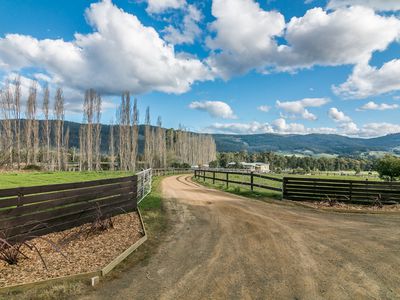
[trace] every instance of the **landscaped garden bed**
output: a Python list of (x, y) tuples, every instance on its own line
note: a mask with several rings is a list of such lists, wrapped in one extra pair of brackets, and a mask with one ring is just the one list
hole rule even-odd
[(77, 274), (94, 272), (99, 271), (112, 262), (126, 250), (138, 241), (144, 236), (144, 230), (138, 212), (133, 212), (115, 216), (107, 220), (107, 228), (99, 228), (98, 224), (94, 223), (90, 223), (60, 232), (52, 233), (28, 241), (26, 245), (21, 245), (19, 259), (16, 264), (10, 265), (3, 261), (0, 262), (0, 288), (10, 286), (40, 281)]

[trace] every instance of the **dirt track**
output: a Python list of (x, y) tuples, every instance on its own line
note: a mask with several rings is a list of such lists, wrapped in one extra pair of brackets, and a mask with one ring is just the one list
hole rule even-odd
[(293, 204), (267, 203), (243, 198), (203, 187), (191, 182), (189, 176), (176, 176), (165, 179), (162, 184), (167, 209), (171, 217), (178, 217), (157, 254), (153, 256), (146, 266), (136, 266), (124, 274), (122, 278), (107, 282), (91, 297), (95, 299), (300, 299), (400, 299), (400, 214), (374, 215), (321, 212)]

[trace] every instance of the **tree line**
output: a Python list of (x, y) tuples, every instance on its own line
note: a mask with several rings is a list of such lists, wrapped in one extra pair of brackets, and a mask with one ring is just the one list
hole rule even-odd
[(79, 130), (79, 145), (77, 149), (69, 146), (70, 134), (69, 127), (65, 127), (65, 100), (62, 88), (58, 88), (55, 92), (52, 106), (49, 86), (43, 86), (42, 99), (38, 98), (38, 85), (37, 81), (32, 81), (27, 98), (22, 100), (21, 87), (21, 81), (18, 76), (13, 82), (6, 82), (0, 93), (0, 167), (10, 169), (19, 169), (33, 167), (38, 167), (48, 170), (67, 170), (72, 165), (82, 171), (103, 170), (103, 169), (133, 171), (143, 168), (165, 168), (171, 166), (186, 166), (207, 164), (216, 159), (216, 147), (214, 139), (210, 135), (193, 133), (185, 130), (182, 126), (178, 129), (163, 129), (161, 117), (158, 117), (156, 126), (152, 126), (149, 106), (145, 112), (144, 148), (141, 154), (139, 151), (139, 113), (137, 99), (132, 100), (129, 92), (123, 92), (121, 102), (116, 112), (116, 120), (111, 124), (107, 143), (109, 148), (105, 151), (101, 149), (102, 129), (101, 119), (102, 107), (102, 96), (93, 89), (86, 90), (83, 101), (83, 118)]
[(358, 172), (363, 171), (370, 171), (374, 169), (374, 161), (369, 159), (342, 157), (314, 157), (304, 156), (304, 157), (292, 155), (288, 156), (281, 155), (271, 152), (266, 152), (250, 153), (244, 151), (240, 152), (224, 152), (218, 153), (217, 160), (212, 163), (213, 166), (220, 167), (226, 167), (231, 162), (235, 162), (237, 167), (239, 162), (260, 162), (269, 163), (271, 171), (279, 173), (288, 170), (294, 171), (298, 173), (308, 173), (312, 171), (354, 171)]

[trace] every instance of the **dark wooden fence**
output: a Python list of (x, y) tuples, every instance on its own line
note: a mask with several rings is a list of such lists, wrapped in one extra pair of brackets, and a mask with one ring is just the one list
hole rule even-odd
[(28, 187), (6, 189), (0, 190), (0, 233), (13, 240), (23, 240), (49, 233), (67, 229), (93, 221), (97, 216), (99, 207), (103, 215), (111, 216), (125, 212), (133, 211), (137, 209), (138, 192), (137, 187), (137, 175), (130, 177), (107, 179), (85, 182)]
[[(215, 182), (224, 182), (228, 188), (229, 183), (234, 184), (249, 186), (252, 191), (256, 187), (269, 190), (281, 192), (282, 188), (269, 185), (267, 182), (261, 183), (255, 182), (255, 178), (259, 178), (272, 181), (278, 182), (282, 183), (282, 179), (257, 173), (251, 172), (243, 172), (224, 170), (226, 171), (219, 170), (215, 170), (209, 169), (211, 170), (195, 170), (194, 173), (195, 178), (203, 179), (204, 180), (208, 179), (212, 180), (212, 183), (215, 184)], [(244, 180), (234, 180), (231, 175), (240, 175)], [(224, 174), (224, 178), (220, 178), (216, 176), (218, 174)]]
[(283, 197), (284, 199), (300, 201), (311, 201), (334, 200), (340, 202), (345, 202), (363, 204), (379, 203), (386, 204), (393, 204), (400, 203), (400, 182), (366, 181), (331, 179), (324, 179), (297, 177), (283, 177)]
[[(195, 171), (195, 178), (204, 180), (209, 179), (214, 184), (217, 182), (224, 182), (228, 188), (230, 183), (240, 185), (249, 186), (252, 191), (255, 187), (268, 190), (282, 192), (282, 198), (287, 200), (302, 201), (331, 201), (344, 202), (358, 204), (393, 204), (400, 203), (400, 182), (371, 181), (331, 179), (325, 179), (305, 177), (283, 177), (283, 179), (252, 172), (246, 172), (215, 169), (200, 169)], [(271, 181), (282, 182), (282, 188), (271, 185)], [(240, 180), (236, 179), (232, 179), (233, 175), (239, 175)], [(255, 182), (256, 177), (265, 180)], [(225, 174), (221, 177), (215, 176), (218, 174)]]

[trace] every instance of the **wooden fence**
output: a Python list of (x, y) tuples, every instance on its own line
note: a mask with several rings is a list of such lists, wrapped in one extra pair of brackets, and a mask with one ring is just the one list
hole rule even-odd
[(332, 200), (340, 202), (345, 202), (363, 204), (381, 203), (384, 204), (393, 204), (400, 203), (400, 182), (368, 181), (345, 180), (335, 179), (325, 179), (296, 177), (283, 177), (283, 199), (302, 201), (315, 201)]
[[(257, 173), (251, 172), (225, 171), (218, 169), (209, 169), (205, 170), (201, 169), (202, 170), (195, 170), (194, 173), (195, 178), (200, 178), (204, 180), (208, 179), (212, 180), (213, 185), (216, 181), (225, 183), (228, 188), (230, 182), (232, 184), (237, 184), (246, 186), (250, 186), (251, 191), (256, 187), (269, 190), (281, 192), (282, 188), (269, 185), (267, 182), (263, 183), (263, 184), (255, 182), (255, 178), (259, 178), (272, 181), (278, 182), (282, 183), (282, 179)], [(231, 175), (239, 175), (243, 178), (245, 178), (248, 180), (233, 180)], [(220, 178), (216, 176), (218, 174), (224, 174), (224, 178)]]
[[(305, 177), (288, 177), (278, 178), (258, 173), (234, 171), (217, 169), (200, 169), (195, 171), (195, 178), (206, 180), (207, 179), (211, 180), (214, 185), (217, 182), (224, 182), (228, 188), (230, 183), (247, 186), (252, 190), (256, 187), (258, 188), (282, 192), (282, 198), (287, 200), (302, 201), (333, 201), (360, 204), (393, 204), (400, 203), (400, 182), (371, 181), (331, 179), (325, 179)], [(271, 181), (282, 183), (282, 187), (271, 186)], [(233, 175), (240, 175), (239, 179), (232, 179)], [(255, 182), (256, 178), (264, 179), (261, 181)], [(222, 178), (215, 175), (224, 174)]]
[(193, 173), (193, 171), (192, 169), (182, 168), (163, 168), (161, 169), (152, 169), (153, 175), (154, 176), (163, 176), (179, 174), (184, 174)]
[[(145, 195), (138, 187), (138, 175), (128, 177), (107, 179), (84, 182), (6, 189), (0, 190), (0, 235), (4, 235), (12, 240), (24, 240), (49, 233), (67, 229), (93, 221), (97, 216), (99, 208), (103, 216), (111, 216), (122, 213), (136, 210), (138, 201)], [(149, 177), (151, 183), (151, 171), (146, 178), (146, 183)]]

